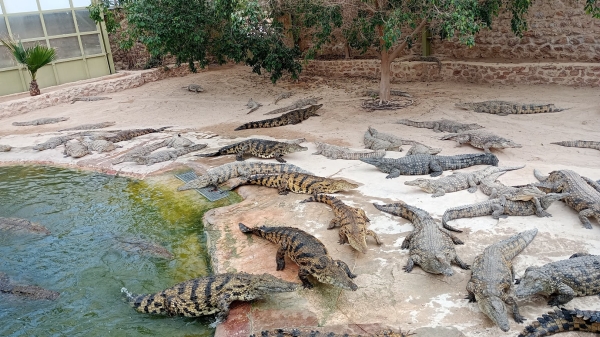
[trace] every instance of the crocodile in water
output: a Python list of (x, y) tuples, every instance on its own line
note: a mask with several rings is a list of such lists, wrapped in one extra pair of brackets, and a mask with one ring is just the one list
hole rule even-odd
[(126, 293), (130, 303), (137, 311), (142, 313), (159, 314), (171, 316), (180, 315), (188, 317), (196, 317), (217, 314), (217, 322), (223, 321), (228, 317), (230, 304), (234, 301), (251, 301), (271, 293), (296, 291), (300, 284), (285, 281), (268, 274), (226, 273), (197, 278), (183, 282), (155, 294), (139, 295), (130, 295), (124, 287), (121, 292)]
[(24, 231), (32, 233), (39, 233), (49, 235), (50, 231), (45, 227), (39, 224), (30, 221), (25, 219), (17, 218), (8, 218), (0, 217), (0, 230), (13, 231)]
[(318, 101), (322, 99), (321, 97), (311, 97), (302, 99), (296, 101), (290, 105), (280, 108), (271, 111), (264, 114), (265, 115), (269, 115), (282, 113), (284, 112), (302, 108), (309, 105), (317, 105)]
[(592, 229), (591, 223), (588, 218), (593, 216), (600, 223), (600, 186), (594, 181), (586, 177), (581, 176), (572, 170), (559, 170), (550, 172), (549, 176), (544, 176), (534, 169), (534, 174), (540, 182), (534, 185), (546, 192), (563, 192), (571, 194), (563, 200), (568, 206), (579, 212), (579, 218), (585, 228)]
[(588, 141), (577, 140), (573, 141), (569, 141), (555, 142), (550, 143), (553, 144), (568, 147), (589, 148), (593, 149), (600, 150), (600, 142), (598, 141)]
[(600, 333), (600, 311), (589, 311), (576, 309), (572, 310), (561, 308), (537, 318), (532, 324), (527, 326), (517, 337), (540, 337), (547, 336), (563, 332), (576, 331)]
[(346, 205), (340, 200), (332, 196), (319, 194), (302, 201), (302, 203), (309, 202), (319, 202), (327, 204), (332, 208), (335, 217), (331, 221), (327, 229), (332, 229), (336, 227), (340, 227), (339, 234), (339, 244), (349, 243), (355, 249), (363, 253), (367, 253), (367, 245), (366, 240), (367, 236), (372, 236), (378, 245), (382, 244), (380, 239), (374, 231), (367, 229), (368, 224), (370, 220), (362, 209), (353, 207)]
[(531, 184), (519, 187), (506, 186), (496, 180), (497, 178), (506, 172), (497, 172), (499, 173), (494, 173), (482, 179), (480, 185), (481, 191), (492, 199), (498, 198), (503, 205), (507, 200), (518, 201), (530, 201), (534, 203), (536, 207), (536, 215), (539, 217), (547, 217), (551, 215), (544, 210), (540, 203), (539, 198), (547, 194)]
[(476, 165), (489, 165), (498, 166), (498, 159), (494, 154), (488, 153), (482, 154), (468, 154), (449, 156), (444, 156), (423, 154), (411, 155), (396, 159), (384, 158), (361, 158), (360, 160), (368, 164), (375, 165), (381, 172), (388, 173), (387, 178), (395, 178), (401, 175), (422, 175), (429, 174), (433, 177), (441, 175), (444, 170), (454, 170), (468, 167)]
[(549, 305), (554, 306), (558, 306), (566, 303), (570, 301), (575, 297), (583, 296), (600, 295), (600, 256), (583, 253), (578, 253), (573, 255), (568, 259), (549, 263), (539, 267), (533, 266), (527, 268), (522, 278), (518, 280), (518, 284), (515, 290), (515, 295), (520, 298), (526, 297), (536, 294), (542, 294), (550, 297)]
[(280, 195), (286, 195), (290, 191), (297, 193), (312, 194), (325, 193), (335, 193), (343, 191), (347, 191), (358, 187), (358, 185), (342, 179), (334, 179), (322, 177), (296, 172), (291, 173), (269, 174), (257, 174), (248, 176), (241, 179), (238, 183), (231, 187), (232, 190), (242, 185), (258, 185), (277, 188)]
[(467, 143), (474, 147), (482, 149), (487, 153), (489, 153), (491, 149), (518, 148), (522, 148), (522, 145), (516, 143), (511, 140), (501, 137), (489, 132), (480, 130), (475, 130), (471, 131), (467, 131), (445, 135), (440, 139), (445, 140), (454, 140), (457, 142), (457, 146)]
[(235, 131), (247, 129), (266, 128), (276, 127), (288, 125), (292, 124), (298, 124), (312, 116), (320, 116), (315, 112), (322, 107), (322, 103), (318, 105), (312, 105), (306, 108), (299, 109), (293, 110), (282, 115), (278, 117), (259, 121), (251, 122), (242, 125), (236, 128)]
[(231, 154), (235, 154), (237, 161), (244, 161), (244, 154), (249, 154), (261, 158), (274, 158), (279, 162), (283, 163), (287, 162), (283, 159), (283, 155), (296, 152), (305, 151), (309, 148), (294, 143), (282, 142), (262, 139), (252, 138), (220, 148), (218, 151), (210, 153), (195, 155), (199, 157), (211, 157)]
[(353, 151), (347, 148), (324, 143), (320, 142), (315, 142), (318, 151), (312, 154), (317, 155), (322, 155), (330, 159), (334, 159), (357, 160), (361, 158), (380, 158), (384, 157), (386, 153), (385, 150), (377, 150), (369, 152), (359, 151)]
[(31, 121), (23, 122), (13, 122), (12, 125), (17, 126), (30, 126), (41, 125), (58, 123), (69, 119), (69, 117), (58, 117), (56, 118), (44, 118), (36, 119)]
[(509, 238), (488, 246), (480, 255), (476, 256), (471, 266), (472, 274), (466, 288), (467, 289), (469, 302), (477, 302), (480, 309), (486, 315), (504, 332), (508, 331), (510, 328), (507, 316), (506, 305), (511, 305), (515, 322), (522, 323), (524, 319), (520, 314), (515, 298), (511, 294), (514, 279), (512, 259), (527, 247), (537, 234), (537, 229), (533, 229), (516, 234)]
[(202, 92), (205, 90), (199, 85), (197, 84), (190, 84), (186, 86), (181, 87), (186, 89), (189, 91), (197, 93)]
[(401, 119), (396, 122), (396, 124), (401, 124), (414, 127), (423, 128), (433, 129), (434, 132), (444, 132), (457, 133), (470, 130), (474, 130), (483, 128), (484, 127), (475, 123), (467, 124), (445, 119), (429, 121), (425, 121), (419, 122), (406, 119)]
[(100, 122), (102, 123), (84, 124), (73, 127), (60, 130), (58, 131), (64, 131), (83, 130), (91, 130), (105, 128), (112, 126), (113, 126), (117, 123), (114, 122)]
[(60, 295), (60, 293), (42, 288), (37, 286), (29, 285), (20, 285), (11, 283), (7, 274), (0, 272), (0, 293), (10, 294), (22, 297), (25, 297), (36, 300), (44, 299), (49, 300), (53, 300), (57, 299)]
[(526, 104), (504, 101), (484, 101), (482, 102), (460, 103), (456, 103), (455, 106), (462, 109), (476, 111), (474, 112), (495, 114), (501, 116), (505, 116), (511, 114), (529, 114), (546, 113), (562, 111), (566, 109), (557, 108), (552, 104)]
[(441, 228), (429, 214), (429, 213), (421, 209), (402, 202), (390, 204), (384, 205), (373, 204), (377, 209), (394, 215), (399, 216), (412, 222), (414, 226), (414, 230), (405, 238), (401, 245), (401, 249), (409, 249), (409, 258), (406, 265), (403, 269), (407, 272), (411, 272), (415, 264), (419, 265), (424, 271), (434, 274), (442, 274), (450, 277), (454, 272), (450, 265), (453, 261), (463, 269), (469, 269), (469, 266), (460, 259), (456, 253), (453, 245), (463, 244), (463, 242), (445, 229)]
[(109, 97), (94, 96), (90, 96), (88, 97), (75, 97), (71, 100), (71, 104), (75, 103), (77, 101), (95, 101), (113, 99)]
[(208, 145), (206, 144), (197, 144), (177, 149), (167, 150), (160, 151), (143, 156), (139, 156), (135, 158), (135, 163), (142, 165), (151, 165), (153, 164), (176, 159), (181, 156), (203, 149)]
[(404, 182), (405, 185), (412, 186), (416, 186), (428, 193), (432, 193), (432, 197), (439, 197), (445, 195), (445, 193), (467, 190), (471, 193), (475, 193), (477, 191), (477, 187), (483, 178), (494, 173), (520, 169), (524, 167), (525, 166), (511, 167), (499, 167), (491, 166), (484, 169), (466, 173), (460, 172), (454, 172), (452, 175), (441, 177), (437, 179), (431, 179), (421, 178)]
[(131, 253), (149, 255), (156, 257), (167, 259), (173, 259), (173, 254), (169, 252), (166, 248), (158, 244), (140, 238), (132, 237), (116, 237), (115, 239), (118, 243), (116, 244), (116, 248)]
[(327, 250), (321, 241), (308, 233), (297, 228), (289, 227), (267, 227), (265, 226), (250, 228), (241, 223), (238, 226), (243, 233), (251, 233), (279, 245), (276, 256), (277, 271), (283, 270), (285, 266), (285, 254), (294, 262), (298, 264), (299, 270), (298, 275), (302, 283), (305, 288), (312, 288), (313, 284), (309, 281), (308, 276), (311, 275), (320, 282), (330, 284), (343, 289), (356, 291), (359, 287), (351, 280), (356, 277), (350, 270), (346, 263), (340, 260), (334, 260), (328, 254)]

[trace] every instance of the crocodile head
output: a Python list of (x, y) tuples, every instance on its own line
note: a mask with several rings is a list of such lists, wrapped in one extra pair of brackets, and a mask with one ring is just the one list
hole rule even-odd
[(551, 283), (551, 279), (539, 271), (539, 267), (528, 267), (515, 290), (515, 295), (520, 298), (522, 298), (536, 294), (540, 293), (544, 294), (549, 295), (553, 292), (553, 287)]
[(427, 179), (420, 178), (410, 181), (405, 181), (404, 184), (410, 186), (417, 186), (423, 190), (424, 191), (429, 193), (433, 193), (437, 192), (431, 181)]
[(494, 142), (495, 143), (495, 147), (502, 148), (522, 148), (522, 144), (518, 144), (510, 140), (506, 139), (499, 139)]
[(382, 172), (386, 173), (390, 173), (394, 168), (393, 164), (387, 160), (383, 160), (386, 158), (360, 158), (359, 160), (368, 164), (374, 165), (375, 166)]
[(259, 292), (264, 294), (269, 293), (286, 292), (290, 292), (294, 291), (298, 289), (300, 285), (296, 283), (285, 281), (265, 272), (264, 274), (260, 275), (252, 275), (250, 282), (252, 287)]
[(484, 128), (484, 127), (478, 124), (474, 123), (469, 123), (471, 124), (467, 124), (464, 126), (464, 130), (474, 130)]
[(358, 187), (360, 185), (353, 183), (352, 183), (342, 179), (336, 179), (331, 182), (327, 188), (327, 192), (325, 193), (334, 193), (342, 191), (347, 191)]
[(510, 328), (507, 314), (507, 310), (504, 301), (500, 297), (496, 296), (482, 296), (482, 297), (475, 295), (480, 310), (490, 318), (502, 331), (507, 332)]
[(320, 256), (318, 263), (314, 266), (315, 272), (311, 274), (320, 282), (330, 284), (343, 289), (355, 291), (359, 288), (352, 280), (349, 275), (349, 270), (347, 266), (343, 261), (335, 260), (328, 256)]
[(450, 263), (447, 258), (444, 254), (439, 254), (429, 257), (421, 258), (419, 262), (419, 266), (425, 271), (429, 273), (436, 274), (442, 274), (446, 276), (452, 276), (454, 272), (452, 268)]
[(311, 106), (307, 108), (307, 112), (308, 112), (310, 116), (320, 116), (315, 112), (318, 110), (324, 105), (322, 104), (318, 104), (314, 105), (311, 105)]
[(285, 149), (287, 153), (299, 152), (308, 150), (308, 148), (295, 143), (291, 143), (286, 145), (286, 149)]
[(560, 200), (569, 196), (570, 196), (570, 193), (549, 193), (543, 196), (544, 197), (539, 198), (540, 202), (541, 205), (543, 209), (547, 209), (552, 203), (558, 200)]

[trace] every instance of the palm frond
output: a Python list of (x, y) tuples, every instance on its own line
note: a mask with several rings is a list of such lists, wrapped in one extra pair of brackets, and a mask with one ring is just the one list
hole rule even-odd
[(4, 39), (0, 38), (0, 42), (6, 46), (13, 55), (15, 57), (16, 61), (22, 64), (26, 64), (27, 53), (26, 55), (26, 50), (21, 41), (18, 42), (18, 43), (9, 39)]
[(26, 51), (27, 56), (25, 64), (27, 67), (33, 79), (35, 79), (35, 75), (38, 70), (42, 67), (50, 63), (56, 59), (56, 52), (54, 48), (48, 48), (46, 45), (35, 45), (37, 46), (27, 48)]

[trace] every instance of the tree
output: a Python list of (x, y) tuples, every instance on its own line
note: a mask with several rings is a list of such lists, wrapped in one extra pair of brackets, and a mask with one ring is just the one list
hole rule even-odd
[(24, 47), (21, 41), (17, 42), (9, 39), (0, 39), (0, 42), (6, 46), (10, 50), (17, 62), (25, 66), (30, 74), (32, 79), (29, 90), (31, 96), (40, 95), (40, 90), (36, 80), (37, 71), (44, 66), (54, 61), (56, 57), (56, 53), (54, 48), (50, 48), (44, 45), (37, 44), (32, 47)]

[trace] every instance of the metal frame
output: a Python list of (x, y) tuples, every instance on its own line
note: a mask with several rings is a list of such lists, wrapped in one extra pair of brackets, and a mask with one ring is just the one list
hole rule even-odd
[[(40, 42), (45, 41), (46, 46), (50, 47), (50, 40), (69, 37), (77, 37), (81, 56), (62, 59), (53, 61), (51, 64), (53, 70), (55, 83), (58, 85), (65, 83), (60, 81), (59, 74), (56, 65), (62, 63), (75, 61), (79, 60), (83, 61), (87, 79), (91, 78), (88, 63), (88, 59), (102, 57), (106, 57), (110, 74), (115, 74), (115, 70), (107, 32), (104, 23), (96, 24), (96, 31), (80, 32), (75, 11), (80, 10), (87, 10), (87, 7), (73, 7), (73, 0), (69, 0), (69, 8), (56, 9), (50, 10), (42, 10), (40, 0), (36, 0), (38, 11), (31, 12), (7, 13), (4, 0), (0, 0), (0, 8), (3, 14), (0, 14), (0, 20), (4, 20), (10, 37), (14, 37), (10, 26), (9, 17), (13, 16), (32, 15), (39, 15), (43, 31), (43, 36), (35, 38), (21, 39), (22, 42)], [(48, 35), (44, 18), (44, 14), (49, 13), (65, 12), (70, 11), (75, 27), (75, 33), (71, 33), (59, 35)], [(98, 36), (102, 52), (97, 54), (89, 55), (85, 54), (81, 37), (86, 35), (94, 35)], [(22, 91), (27, 91), (29, 83), (26, 82), (27, 70), (23, 65), (17, 64), (16, 66), (0, 68), (0, 77), (4, 71), (18, 70), (20, 75)]]

